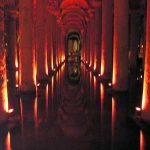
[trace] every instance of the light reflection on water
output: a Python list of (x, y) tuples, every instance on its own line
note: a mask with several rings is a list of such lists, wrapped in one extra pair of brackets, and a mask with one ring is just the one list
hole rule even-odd
[[(44, 141), (48, 140), (49, 136), (56, 137), (58, 144), (68, 134), (73, 137), (82, 135), (82, 139), (77, 139), (81, 142), (79, 146), (85, 145), (80, 141), (84, 140), (95, 142), (99, 149), (103, 145), (104, 148), (107, 148), (107, 145), (110, 145), (111, 149), (120, 148), (121, 146), (116, 144), (119, 138), (123, 139), (123, 143), (128, 143), (128, 134), (133, 136), (130, 141), (135, 144), (135, 146), (131, 146), (133, 150), (139, 145), (139, 150), (144, 150), (146, 145), (145, 136), (142, 131), (134, 131), (130, 130), (130, 127), (123, 122), (123, 126), (115, 123), (126, 118), (119, 118), (120, 116), (124, 117), (118, 110), (119, 105), (118, 101), (124, 101), (127, 99), (117, 99), (117, 104), (116, 103), (116, 97), (108, 96), (107, 89), (103, 83), (99, 83), (95, 77), (84, 68), (82, 74), (83, 88), (83, 92), (85, 95), (85, 99), (81, 101), (70, 101), (67, 106), (64, 104), (64, 100), (62, 98), (62, 93), (64, 85), (64, 77), (65, 66), (63, 65), (60, 71), (56, 75), (51, 77), (49, 82), (44, 85), (39, 85), (36, 96), (34, 98), (29, 96), (25, 98), (21, 96), (19, 100), (21, 130), (24, 135), (28, 134), (33, 138), (32, 145), (36, 144), (36, 140), (32, 136), (35, 135), (38, 140), (38, 133), (41, 134), (42, 141), (43, 145), (45, 144)], [(15, 142), (15, 136), (17, 137), (16, 139), (20, 136), (19, 133), (12, 133), (10, 132), (5, 136), (6, 150), (10, 150), (12, 145), (11, 140), (13, 140), (13, 144), (17, 143), (17, 139)], [(118, 129), (119, 126), (119, 130), (124, 130), (125, 135), (120, 135), (116, 134)], [(47, 121), (45, 124), (47, 128), (43, 127), (43, 122), (39, 123), (39, 119), (44, 120), (45, 117)], [(95, 100), (99, 102), (99, 113), (97, 110)], [(71, 115), (73, 111), (78, 114), (77, 118)], [(79, 107), (73, 107), (72, 105), (76, 106), (78, 103), (81, 104)], [(32, 130), (34, 127), (37, 134), (34, 134)], [(46, 138), (44, 133), (42, 136), (41, 132), (42, 132), (46, 131)], [(78, 118), (82, 118), (76, 124), (76, 119), (78, 120)], [(72, 122), (72, 126), (66, 126)], [(139, 132), (139, 137), (135, 138), (135, 137)], [(138, 144), (136, 139), (140, 139)], [(108, 104), (111, 105), (110, 110)], [(61, 109), (61, 113), (57, 110)], [(68, 145), (71, 145), (71, 143), (68, 142)], [(100, 127), (101, 132), (98, 131)], [(27, 137), (26, 140), (30, 140)], [(72, 107), (67, 107), (70, 105)], [(116, 105), (118, 106), (116, 110)], [(90, 145), (90, 142), (87, 143)], [(84, 119), (84, 123), (82, 122)], [(65, 131), (62, 133), (61, 131)], [(134, 136), (134, 132), (136, 132)], [(108, 143), (110, 139), (110, 143)], [(51, 147), (52, 149), (55, 147)], [(65, 92), (68, 93), (68, 91)]]

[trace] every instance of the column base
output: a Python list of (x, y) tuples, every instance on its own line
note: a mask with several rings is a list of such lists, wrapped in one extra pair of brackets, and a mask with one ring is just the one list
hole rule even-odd
[(18, 89), (18, 93), (21, 95), (25, 95), (29, 94), (34, 95), (36, 94), (36, 87), (35, 87), (28, 89), (22, 88)]
[(3, 126), (5, 126), (8, 122), (8, 118), (9, 120), (8, 115), (7, 113), (3, 113), (5, 114), (1, 114), (0, 117), (0, 127)]
[(142, 116), (137, 115), (133, 115), (128, 117), (128, 121), (132, 123), (132, 122), (135, 123), (135, 124), (137, 127), (142, 129), (143, 131), (150, 132), (150, 127), (149, 129), (150, 125), (150, 120), (146, 120), (141, 117)]

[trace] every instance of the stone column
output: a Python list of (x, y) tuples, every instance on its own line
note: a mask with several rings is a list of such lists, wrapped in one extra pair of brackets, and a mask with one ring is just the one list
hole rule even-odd
[(95, 28), (96, 26), (96, 32), (95, 30), (96, 34), (95, 32), (96, 36), (96, 40), (95, 44), (97, 45), (95, 45), (96, 49), (95, 47), (96, 51), (96, 70), (99, 74), (100, 72), (100, 68), (101, 54), (101, 40), (102, 26), (101, 19), (102, 21), (102, 7), (101, 6), (97, 8), (96, 7), (95, 17), (96, 23)]
[(19, 17), (19, 25), (20, 43), (20, 70), (20, 89), (22, 92), (26, 92), (35, 90), (34, 77), (34, 69), (35, 71), (34, 64), (34, 53), (33, 38), (33, 25), (34, 27), (33, 20), (33, 1), (29, 0), (20, 0), (19, 11), (20, 12)]
[(46, 30), (47, 28), (46, 32), (47, 36), (47, 55), (48, 69), (48, 73), (50, 74), (52, 70), (53, 66), (53, 58), (51, 57), (53, 57), (52, 42), (52, 16), (49, 11), (48, 13), (47, 11), (47, 17), (48, 15), (47, 21), (47, 25)]
[(140, 15), (135, 12), (131, 12), (131, 28), (130, 43), (130, 51), (129, 60), (130, 68), (132, 69), (136, 69), (137, 67), (137, 63), (138, 51), (139, 47), (138, 49), (139, 39), (139, 33), (138, 29), (139, 31), (138, 26), (139, 28), (138, 23), (138, 16)]
[(37, 0), (36, 5), (36, 44), (37, 60), (37, 80), (41, 80), (45, 78), (47, 73), (46, 72), (47, 68), (46, 67), (47, 64), (46, 63), (47, 50), (46, 43), (46, 20), (49, 18), (46, 18), (46, 0)]
[(143, 92), (142, 105), (142, 117), (145, 121), (146, 120), (150, 121), (150, 1), (147, 1), (147, 17), (146, 32), (146, 46), (145, 61), (144, 76)]
[(17, 49), (17, 45), (16, 40), (17, 42), (16, 31), (17, 33), (16, 28), (16, 21), (17, 17), (16, 19), (17, 16), (11, 15), (9, 18), (9, 23), (8, 38), (8, 53), (9, 61), (8, 65), (9, 77), (8, 77), (10, 81), (10, 85), (14, 88), (15, 88), (15, 85), (18, 84), (15, 74), (16, 74), (16, 71), (18, 71), (18, 58)]
[(53, 56), (53, 66), (56, 70), (56, 20), (55, 16), (52, 16), (52, 42)]
[(8, 101), (7, 88), (7, 84), (6, 69), (6, 50), (4, 46), (4, 15), (3, 4), (0, 3), (0, 124), (4, 122), (5, 122), (6, 118), (6, 115), (5, 114), (8, 110)]
[(113, 64), (112, 66), (113, 58), (113, 1), (107, 0), (103, 0), (102, 3), (102, 43), (101, 60), (101, 74), (103, 78), (107, 79), (111, 79), (112, 73), (112, 68)]
[(114, 38), (113, 57), (113, 90), (120, 91), (126, 91), (128, 88), (128, 1), (126, 0), (114, 0)]

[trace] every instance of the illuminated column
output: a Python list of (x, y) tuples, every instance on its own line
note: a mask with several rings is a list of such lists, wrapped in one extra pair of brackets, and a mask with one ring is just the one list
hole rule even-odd
[[(101, 74), (103, 77), (103, 78), (107, 79), (111, 79), (112, 73), (113, 50), (113, 1), (107, 0), (103, 0), (102, 3), (102, 43), (101, 60)], [(118, 28), (117, 26), (116, 28)]]
[(29, 0), (20, 0), (19, 11), (20, 12), (19, 17), (19, 21), (20, 47), (20, 70), (20, 90), (23, 92), (31, 91), (35, 90), (35, 86), (34, 69), (35, 71), (34, 64), (34, 52), (33, 39), (34, 41), (33, 32), (33, 1)]
[(96, 23), (95, 27), (96, 25), (96, 32), (95, 30), (96, 34), (96, 43), (95, 41), (96, 47), (95, 45), (96, 53), (96, 63), (95, 61), (96, 65), (96, 69), (99, 74), (100, 72), (100, 68), (101, 54), (101, 40), (102, 26), (101, 22), (102, 18), (102, 8), (100, 5), (100, 8), (96, 8), (95, 17)]
[(6, 50), (4, 46), (4, 12), (2, 8), (3, 6), (4, 5), (0, 3), (0, 19), (1, 17), (0, 22), (0, 124), (4, 122), (6, 118), (5, 113), (6, 112), (8, 111), (8, 104), (7, 89), (7, 85), (6, 70)]
[(91, 43), (90, 38), (91, 40), (90, 35), (91, 37), (90, 32), (90, 22), (89, 22), (87, 31), (88, 35), (87, 33), (88, 37), (87, 44), (88, 49), (87, 47), (87, 58), (89, 65), (91, 60), (90, 59), (90, 52), (91, 48), (90, 47), (91, 44), (90, 41)]
[(128, 1), (126, 0), (114, 0), (114, 39), (113, 58), (113, 90), (120, 91), (126, 91), (128, 88)]
[(46, 32), (47, 36), (47, 55), (48, 69), (48, 73), (50, 74), (53, 68), (53, 57), (52, 42), (52, 21), (51, 23), (52, 19), (51, 20), (52, 17), (51, 15), (48, 11), (47, 13), (48, 18), (47, 21), (47, 25), (46, 30), (47, 28)]
[(90, 40), (90, 66), (93, 66), (93, 60), (94, 58), (93, 59), (94, 55), (94, 51), (93, 47), (94, 43), (93, 44), (94, 40), (94, 30), (93, 32), (94, 24), (93, 17), (92, 17), (89, 24), (90, 28), (90, 38), (89, 36)]
[(56, 68), (56, 19), (53, 15), (52, 18), (52, 42), (53, 56), (53, 67)]
[(42, 0), (37, 0), (36, 5), (36, 19), (37, 17), (36, 22), (36, 44), (37, 60), (37, 80), (39, 80), (44, 79), (47, 73), (47, 67), (46, 69), (47, 63), (46, 58), (47, 54), (46, 39), (46, 1), (44, 0), (40, 1)]
[(142, 118), (146, 120), (150, 121), (150, 1), (147, 1), (147, 17), (146, 32), (147, 33), (146, 36), (146, 46), (145, 61), (144, 76), (143, 92), (142, 105)]
[(131, 28), (130, 43), (130, 53), (129, 57), (130, 67), (131, 69), (135, 69), (137, 66), (138, 49), (139, 35), (138, 26), (139, 28), (138, 23), (138, 17), (139, 15), (135, 12), (131, 12)]
[[(15, 75), (16, 75), (16, 71), (18, 71), (18, 58), (17, 49), (17, 45), (16, 40), (17, 42), (16, 31), (17, 33), (16, 28), (16, 21), (17, 17), (16, 19), (17, 16), (15, 16), (11, 15), (9, 19), (9, 26), (8, 41), (8, 54), (10, 63), (8, 64), (9, 66), (9, 70), (7, 70), (11, 72), (9, 74), (10, 78), (8, 78), (12, 81), (10, 81), (12, 86), (14, 87), (18, 80)], [(15, 80), (17, 79), (17, 81)], [(18, 72), (17, 73), (18, 75)]]

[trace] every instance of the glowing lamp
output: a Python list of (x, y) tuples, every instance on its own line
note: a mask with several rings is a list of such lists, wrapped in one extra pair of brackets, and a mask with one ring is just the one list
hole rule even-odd
[(37, 83), (37, 87), (41, 86), (40, 85), (40, 83)]
[(102, 74), (98, 74), (99, 78), (101, 75)]
[(141, 108), (140, 107), (136, 107), (135, 110), (135, 114), (136, 116), (140, 116), (141, 114)]
[(108, 83), (108, 86), (112, 86), (112, 83)]
[(16, 84), (16, 88), (20, 87), (18, 86), (20, 85)]
[(9, 109), (8, 112), (9, 114), (14, 112), (14, 109)]

